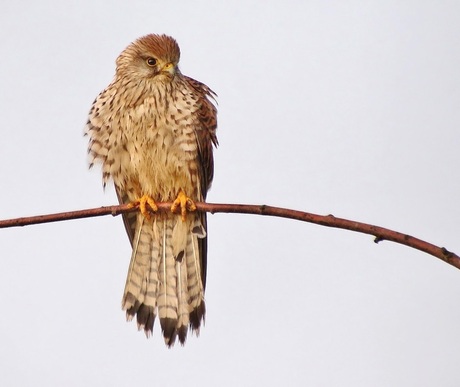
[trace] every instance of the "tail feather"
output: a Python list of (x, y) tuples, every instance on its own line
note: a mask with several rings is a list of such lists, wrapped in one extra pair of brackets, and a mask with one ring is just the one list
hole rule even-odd
[(192, 229), (195, 231), (192, 235), (191, 241), (187, 246), (186, 260), (188, 275), (188, 284), (189, 302), (192, 309), (197, 308), (203, 300), (204, 290), (203, 281), (201, 277), (201, 262), (198, 237), (204, 238), (206, 234), (201, 228), (196, 226)]
[(177, 275), (175, 267), (175, 259), (173, 253), (173, 247), (171, 243), (172, 233), (171, 220), (167, 219), (162, 222), (161, 242), (162, 246), (161, 252), (160, 275), (160, 284), (158, 296), (158, 312), (161, 326), (167, 345), (173, 345), (175, 338), (175, 331), (178, 315), (178, 299), (176, 290), (177, 282)]
[(126, 310), (128, 321), (136, 315), (139, 329), (143, 329), (148, 337), (152, 333), (155, 317), (158, 315), (165, 342), (168, 346), (172, 346), (178, 336), (181, 345), (185, 343), (189, 326), (197, 335), (205, 313), (202, 255), (200, 239), (207, 237), (204, 227), (201, 223), (201, 217), (190, 214), (185, 223), (178, 217), (157, 217), (153, 220), (146, 220), (142, 215), (138, 216), (135, 234), (133, 240), (133, 251), (122, 304), (123, 309)]
[(133, 250), (122, 304), (125, 311), (126, 309), (130, 320), (135, 314), (144, 300), (147, 285), (151, 262), (150, 256), (151, 252), (151, 234), (144, 231), (144, 219), (138, 217), (138, 219)]
[(156, 299), (158, 281), (159, 243), (154, 237), (153, 226), (152, 222), (147, 221), (140, 213), (137, 218), (137, 223), (133, 245), (133, 250), (129, 269), (122, 304), (122, 309), (126, 311), (128, 321), (132, 320), (137, 313), (137, 323), (139, 329), (143, 329), (148, 337), (152, 334), (155, 317)]
[(177, 327), (179, 340), (183, 345), (186, 339), (189, 322), (189, 308), (188, 299), (187, 276), (187, 267), (185, 263), (183, 258), (176, 261), (176, 270), (178, 277), (177, 287), (178, 301), (178, 312), (179, 314), (177, 322)]

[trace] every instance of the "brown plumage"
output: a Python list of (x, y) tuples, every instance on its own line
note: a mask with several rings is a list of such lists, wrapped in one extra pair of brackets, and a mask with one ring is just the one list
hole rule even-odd
[[(113, 179), (120, 203), (135, 202), (145, 194), (156, 201), (173, 201), (181, 190), (194, 201), (204, 201), (213, 177), (213, 145), (217, 145), (216, 131), (217, 123), (215, 106), (209, 101), (216, 95), (205, 85), (181, 74), (178, 68), (180, 50), (175, 40), (169, 36), (152, 34), (140, 38), (126, 48), (116, 60), (116, 74), (113, 81), (95, 100), (90, 111), (86, 132), (89, 136), (90, 166), (97, 162), (102, 163), (103, 182)], [(170, 213), (156, 214), (149, 218), (139, 213), (125, 214), (123, 219), (133, 250), (122, 303), (129, 320), (136, 316), (139, 329), (143, 329), (148, 336), (152, 333), (155, 317), (159, 316), (161, 328), (167, 345), (172, 346), (177, 338), (184, 344), (189, 326), (197, 335), (205, 314), (204, 292), (206, 280), (206, 267), (207, 249), (205, 213), (192, 212), (182, 221), (180, 216)]]

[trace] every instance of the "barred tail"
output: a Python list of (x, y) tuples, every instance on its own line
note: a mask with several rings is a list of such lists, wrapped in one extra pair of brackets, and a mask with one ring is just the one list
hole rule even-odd
[(185, 343), (188, 327), (197, 334), (205, 314), (204, 293), (204, 278), (202, 278), (205, 251), (202, 246), (206, 236), (205, 227), (202, 223), (200, 215), (190, 214), (184, 223), (178, 216), (168, 217), (156, 217), (150, 221), (146, 219), (139, 213), (133, 240), (133, 251), (121, 307), (126, 311), (128, 321), (137, 315), (138, 328), (144, 330), (148, 337), (152, 334), (155, 317), (158, 315), (165, 342), (170, 348), (174, 343), (178, 335), (181, 344)]

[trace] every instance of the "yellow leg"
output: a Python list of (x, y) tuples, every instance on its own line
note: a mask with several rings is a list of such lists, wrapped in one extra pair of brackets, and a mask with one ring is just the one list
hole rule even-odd
[[(143, 195), (141, 198), (136, 201), (129, 204), (128, 206), (131, 207), (139, 206), (140, 212), (143, 214), (146, 219), (150, 219), (150, 211), (157, 212), (158, 208), (154, 201), (151, 197), (147, 195)], [(150, 210), (149, 209), (148, 207), (150, 207)]]
[(189, 198), (182, 189), (181, 189), (178, 194), (177, 198), (174, 201), (172, 207), (171, 205), (171, 210), (174, 214), (179, 206), (181, 210), (181, 215), (182, 221), (186, 221), (186, 216), (187, 210), (190, 211), (194, 211), (196, 210), (196, 206), (192, 199)]

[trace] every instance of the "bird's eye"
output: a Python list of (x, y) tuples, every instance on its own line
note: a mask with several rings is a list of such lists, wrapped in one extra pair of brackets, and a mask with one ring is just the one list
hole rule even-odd
[(154, 58), (152, 57), (148, 57), (146, 61), (149, 66), (155, 66), (157, 62), (158, 61)]

